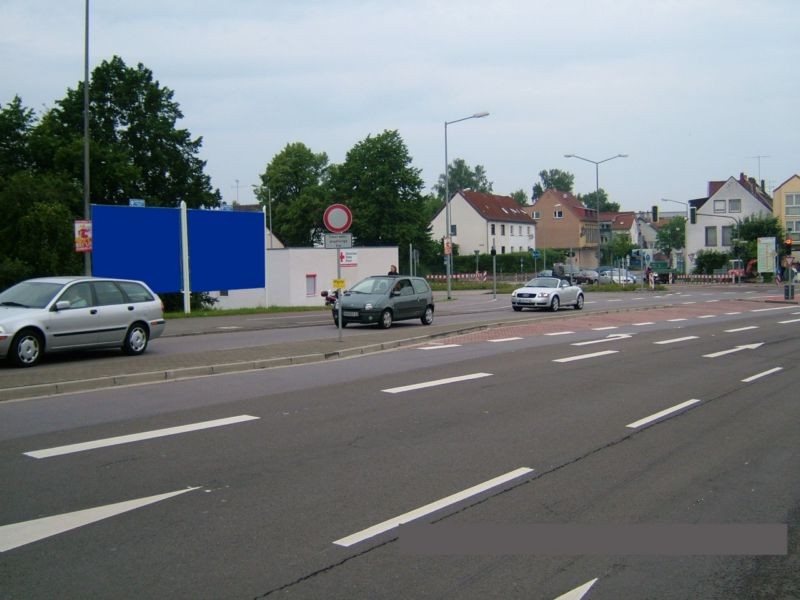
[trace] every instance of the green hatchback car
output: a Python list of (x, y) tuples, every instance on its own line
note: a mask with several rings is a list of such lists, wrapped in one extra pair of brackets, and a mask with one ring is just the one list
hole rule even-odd
[(422, 277), (399, 276), (373, 276), (362, 280), (344, 292), (332, 306), (333, 321), (338, 327), (339, 303), (342, 302), (342, 326), (352, 323), (367, 324), (376, 324), (382, 328), (389, 328), (396, 321), (419, 318), (424, 325), (432, 325), (434, 313), (433, 293), (427, 281)]

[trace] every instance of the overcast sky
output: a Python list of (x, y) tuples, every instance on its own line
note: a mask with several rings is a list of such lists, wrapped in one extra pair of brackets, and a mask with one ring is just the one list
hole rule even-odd
[[(595, 165), (563, 156), (570, 152), (595, 161), (628, 153), (599, 167), (600, 186), (626, 210), (645, 210), (657, 202), (666, 210), (683, 210), (678, 204), (660, 203), (661, 197), (684, 201), (707, 194), (707, 182), (745, 174), (766, 180), (768, 191), (800, 171), (799, 119), (800, 107), (800, 3), (796, 0), (607, 0), (458, 1), (228, 0), (93, 0), (90, 5), (90, 69), (118, 54), (130, 67), (142, 62), (162, 85), (172, 89), (185, 117), (179, 124), (204, 140), (201, 154), (213, 184), (229, 202), (254, 203), (252, 187), (273, 157), (289, 143), (300, 142), (340, 164), (355, 143), (386, 130), (399, 130), (429, 192), (444, 168), (444, 123), (486, 110), (491, 116), (448, 126), (448, 159), (463, 158), (470, 166), (483, 165), (498, 195), (524, 189), (528, 196), (542, 169), (560, 168), (574, 173), (577, 194), (595, 189)], [(0, 0), (0, 104), (7, 105), (16, 94), (35, 111), (45, 111), (83, 78), (84, 0)]]

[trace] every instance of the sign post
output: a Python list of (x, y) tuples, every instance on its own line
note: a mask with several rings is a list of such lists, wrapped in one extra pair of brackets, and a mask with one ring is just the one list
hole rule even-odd
[[(326, 227), (334, 236), (325, 235), (326, 243), (326, 248), (331, 247), (339, 249), (352, 247), (352, 234), (345, 234), (352, 224), (352, 214), (349, 208), (342, 204), (332, 204), (325, 211), (323, 217), (323, 222)], [(344, 283), (341, 277), (341, 267), (340, 252), (337, 251), (337, 279), (335, 283), (341, 284), (341, 287), (337, 287), (338, 307), (338, 341), (342, 342), (343, 316), (343, 299)], [(331, 246), (328, 245), (328, 238), (331, 237)]]

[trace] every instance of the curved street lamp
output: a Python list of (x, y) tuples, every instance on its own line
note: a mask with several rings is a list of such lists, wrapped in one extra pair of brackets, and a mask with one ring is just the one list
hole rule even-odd
[(447, 300), (451, 299), (452, 257), (451, 230), (451, 219), (450, 208), (449, 187), (447, 129), (448, 125), (467, 120), (486, 117), (490, 114), (484, 111), (476, 113), (467, 117), (444, 122), (445, 161), (445, 204), (446, 226), (445, 245), (450, 248), (450, 253), (446, 254), (446, 258)]
[(565, 154), (564, 158), (574, 158), (594, 164), (596, 169), (596, 212), (598, 241), (598, 248), (597, 252), (598, 266), (600, 265), (600, 244), (601, 240), (600, 227), (600, 211), (599, 182), (599, 165), (617, 158), (627, 158), (628, 154), (618, 154), (599, 161), (588, 159), (575, 154)]

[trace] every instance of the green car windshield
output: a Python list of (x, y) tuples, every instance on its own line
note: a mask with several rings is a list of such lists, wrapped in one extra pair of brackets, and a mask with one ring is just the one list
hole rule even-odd
[(391, 288), (393, 284), (397, 281), (397, 277), (375, 277), (362, 280), (350, 288), (349, 292), (353, 293), (374, 294), (386, 294)]

